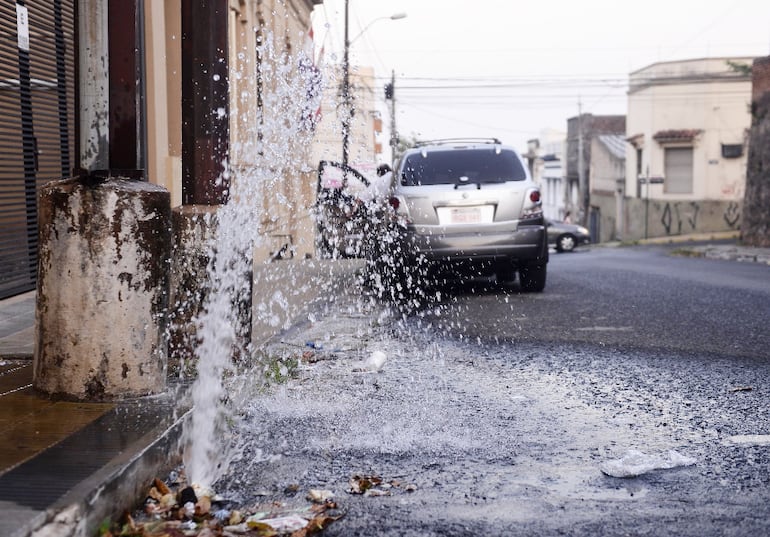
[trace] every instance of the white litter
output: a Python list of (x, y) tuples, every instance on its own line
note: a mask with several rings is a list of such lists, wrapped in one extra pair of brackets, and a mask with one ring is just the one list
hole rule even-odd
[(381, 351), (374, 351), (369, 357), (354, 368), (354, 371), (360, 372), (364, 371), (373, 372), (378, 372), (383, 366), (387, 359), (387, 355)]
[(333, 498), (335, 494), (330, 490), (310, 489), (307, 496), (307, 499), (315, 503), (321, 504)]
[(729, 437), (729, 441), (735, 444), (748, 445), (770, 445), (770, 435), (737, 435)]
[(307, 520), (297, 515), (290, 515), (286, 516), (273, 518), (259, 518), (255, 516), (248, 517), (245, 524), (247, 528), (255, 527), (259, 524), (264, 524), (269, 526), (278, 533), (290, 533), (298, 531), (306, 527), (309, 524)]
[(671, 450), (665, 454), (653, 455), (649, 455), (637, 450), (629, 450), (622, 458), (609, 461), (602, 464), (600, 468), (603, 473), (610, 476), (622, 478), (627, 477), (633, 477), (645, 474), (658, 469), (670, 469), (680, 467), (693, 465), (696, 463), (696, 459), (682, 455), (675, 450)]

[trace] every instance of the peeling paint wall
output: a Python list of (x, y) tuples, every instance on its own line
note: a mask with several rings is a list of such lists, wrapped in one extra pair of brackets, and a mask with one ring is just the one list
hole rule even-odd
[(54, 396), (80, 400), (104, 400), (161, 393), (166, 387), (167, 346), (165, 332), (168, 295), (168, 267), (170, 252), (170, 196), (166, 189), (143, 182), (117, 179), (94, 185), (75, 179), (49, 183), (40, 193), (40, 255), (36, 319), (37, 324), (33, 382), (36, 389)]

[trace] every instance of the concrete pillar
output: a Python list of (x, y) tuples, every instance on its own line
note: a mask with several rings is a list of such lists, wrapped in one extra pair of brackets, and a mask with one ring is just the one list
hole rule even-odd
[(120, 178), (98, 181), (81, 178), (53, 182), (42, 187), (39, 198), (39, 228), (40, 244), (36, 317), (37, 322), (33, 385), (38, 390), (52, 396), (77, 400), (100, 401), (155, 394), (165, 390), (167, 361), (166, 331), (171, 227), (170, 195), (164, 188), (144, 182)]
[[(195, 347), (198, 343), (196, 318), (203, 312), (212, 284), (208, 272), (208, 267), (212, 253), (212, 245), (216, 243), (219, 230), (218, 211), (221, 206), (193, 205), (183, 205), (172, 210), (173, 245), (170, 280), (169, 369), (172, 375), (186, 376), (194, 372)], [(250, 290), (232, 297), (232, 320), (235, 324), (236, 338), (232, 352), (233, 359), (239, 360), (251, 344), (251, 321), (252, 301), (251, 288), (253, 281), (253, 259), (249, 257), (241, 263), (245, 271), (242, 275), (243, 287)]]
[(216, 212), (219, 206), (193, 205), (186, 205), (172, 209), (172, 256), (170, 280), (170, 314), (169, 369), (171, 374), (185, 376), (192, 371), (187, 369), (194, 354), (194, 349), (197, 342), (195, 319), (200, 313), (206, 299), (209, 283), (207, 268), (210, 258), (209, 245), (215, 238), (217, 227)]

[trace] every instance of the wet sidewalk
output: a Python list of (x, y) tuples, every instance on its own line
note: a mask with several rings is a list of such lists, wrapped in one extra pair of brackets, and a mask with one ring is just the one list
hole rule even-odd
[[(155, 477), (164, 475), (181, 461), (180, 437), (189, 413), (183, 385), (171, 385), (163, 395), (113, 403), (88, 403), (51, 401), (32, 390), (35, 325), (35, 292), (30, 292), (0, 301), (0, 537), (25, 537), (43, 535), (91, 537), (102, 523), (124, 510), (133, 508)], [(300, 316), (342, 288), (352, 288), (355, 275), (362, 264), (357, 261), (311, 261), (272, 263), (261, 268), (255, 282), (255, 304), (262, 296), (272, 296), (277, 289), (285, 291), (286, 308)], [(255, 322), (253, 336), (255, 343), (266, 341), (279, 329)]]

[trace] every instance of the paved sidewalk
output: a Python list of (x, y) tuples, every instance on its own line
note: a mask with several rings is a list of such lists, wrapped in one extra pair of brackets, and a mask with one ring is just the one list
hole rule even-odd
[(770, 265), (770, 248), (758, 248), (739, 245), (737, 232), (720, 232), (716, 233), (696, 234), (661, 237), (640, 240), (633, 243), (615, 242), (605, 243), (597, 246), (613, 247), (632, 246), (636, 244), (666, 244), (675, 246), (674, 254), (693, 257), (700, 257), (741, 262), (752, 262)]
[[(181, 461), (181, 434), (189, 413), (185, 385), (171, 384), (164, 395), (111, 403), (88, 403), (52, 401), (35, 393), (32, 387), (33, 370), (35, 293), (31, 292), (0, 301), (0, 537), (92, 537), (102, 521), (135, 506), (135, 502), (146, 493), (153, 478), (164, 475)], [(334, 295), (355, 287), (355, 275), (362, 265), (360, 261), (289, 260), (260, 267), (255, 273), (255, 305), (280, 290), (278, 300), (285, 312), (294, 312), (294, 321), (300, 321)], [(255, 321), (253, 336), (255, 343), (266, 342), (283, 327), (274, 325), (272, 320), (261, 324)]]
[(0, 301), (0, 357), (7, 359), (16, 358), (31, 359), (34, 351), (35, 292), (32, 291)]

